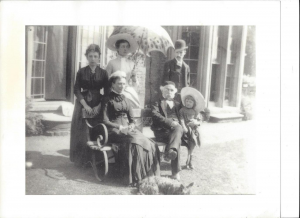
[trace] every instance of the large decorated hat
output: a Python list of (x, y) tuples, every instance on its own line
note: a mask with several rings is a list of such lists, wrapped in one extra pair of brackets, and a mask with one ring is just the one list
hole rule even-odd
[(200, 92), (194, 88), (190, 87), (183, 87), (181, 91), (181, 99), (184, 106), (185, 106), (185, 100), (187, 96), (192, 96), (194, 99), (196, 104), (194, 108), (194, 109), (196, 112), (197, 113), (204, 110), (205, 106), (205, 102), (204, 98)]
[(106, 46), (110, 49), (114, 51), (117, 51), (116, 45), (115, 45), (118, 40), (125, 40), (129, 42), (130, 46), (129, 51), (130, 53), (134, 53), (138, 48), (138, 44), (137, 43), (133, 38), (131, 35), (124, 33), (123, 34), (119, 34), (113, 35), (109, 37), (106, 43)]

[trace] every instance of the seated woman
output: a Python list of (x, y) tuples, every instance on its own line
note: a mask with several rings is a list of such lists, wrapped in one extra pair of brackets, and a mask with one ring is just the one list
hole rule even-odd
[(138, 46), (137, 42), (128, 34), (118, 34), (112, 36), (108, 39), (106, 44), (108, 48), (114, 51), (117, 51), (117, 58), (110, 61), (107, 66), (106, 69), (109, 75), (117, 71), (122, 71), (126, 73), (126, 86), (123, 93), (129, 101), (133, 109), (140, 108), (139, 98), (137, 93), (139, 84), (134, 71), (134, 62), (128, 59), (128, 55), (135, 52), (137, 50)]
[(118, 154), (117, 156), (121, 175), (127, 185), (134, 185), (147, 176), (155, 175), (160, 176), (160, 169), (159, 150), (156, 144), (151, 140), (145, 137), (142, 133), (135, 129), (135, 125), (133, 119), (132, 109), (129, 100), (123, 95), (123, 91), (126, 85), (126, 73), (121, 71), (117, 71), (110, 76), (109, 83), (112, 89), (109, 95), (104, 100), (101, 111), (103, 122), (108, 127), (109, 141), (113, 143), (120, 143)]

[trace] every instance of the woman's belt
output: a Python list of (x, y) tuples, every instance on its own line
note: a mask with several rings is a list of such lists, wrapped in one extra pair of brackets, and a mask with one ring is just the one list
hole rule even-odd
[(80, 92), (82, 93), (86, 93), (90, 92), (94, 94), (95, 94), (99, 93), (100, 95), (100, 90), (98, 89), (92, 90), (86, 89), (84, 89)]

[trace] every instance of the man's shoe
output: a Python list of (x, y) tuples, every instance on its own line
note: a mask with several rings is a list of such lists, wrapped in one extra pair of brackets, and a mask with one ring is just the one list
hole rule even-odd
[(176, 159), (177, 155), (177, 152), (175, 150), (171, 149), (165, 154), (165, 156), (166, 158), (172, 160)]

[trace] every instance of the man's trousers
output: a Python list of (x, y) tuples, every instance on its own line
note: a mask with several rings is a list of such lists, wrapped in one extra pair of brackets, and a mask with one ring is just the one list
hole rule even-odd
[(154, 134), (156, 138), (156, 141), (165, 143), (167, 144), (165, 150), (166, 153), (167, 151), (168, 153), (169, 149), (175, 149), (173, 150), (177, 151), (177, 157), (173, 160), (171, 160), (172, 175), (174, 175), (180, 171), (181, 170), (180, 161), (180, 152), (181, 140), (183, 133), (183, 128), (179, 125), (176, 126), (171, 129), (162, 129), (158, 131), (154, 131)]

